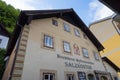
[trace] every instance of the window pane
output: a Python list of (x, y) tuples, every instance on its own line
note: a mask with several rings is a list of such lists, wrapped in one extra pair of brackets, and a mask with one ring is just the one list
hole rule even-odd
[(65, 53), (66, 52), (70, 52), (70, 44), (69, 43), (64, 41), (63, 44)]
[(54, 75), (52, 73), (50, 76), (50, 80), (54, 80)]
[(74, 75), (72, 74), (67, 74), (67, 80), (74, 80)]
[(85, 72), (78, 72), (78, 77), (79, 79), (77, 80), (87, 80), (86, 77), (86, 76)]
[(54, 80), (54, 74), (52, 73), (47, 73), (43, 74), (44, 78), (43, 76), (43, 80)]
[(78, 29), (74, 29), (75, 34), (76, 36), (80, 36), (79, 30)]
[(48, 76), (50, 76), (46, 74), (45, 76), (44, 74), (44, 79), (48, 79)]
[(83, 50), (83, 54), (85, 57), (89, 57), (88, 52), (88, 50), (84, 48), (81, 50)]
[(69, 25), (68, 25), (64, 23), (64, 30), (68, 32), (70, 32), (70, 28)]
[(58, 24), (57, 20), (54, 20), (53, 18), (52, 23), (53, 25), (58, 26)]
[(53, 45), (53, 38), (49, 36), (45, 35), (44, 40), (44, 45), (48, 47), (51, 47), (52, 49)]
[(100, 60), (99, 59), (98, 53), (95, 53), (94, 51), (94, 56), (96, 60)]

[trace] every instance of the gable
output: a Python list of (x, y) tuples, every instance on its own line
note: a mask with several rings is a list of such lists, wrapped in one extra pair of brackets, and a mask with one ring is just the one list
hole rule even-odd
[[(91, 41), (96, 47), (98, 50), (99, 51), (103, 50), (104, 48), (102, 45), (96, 38), (88, 28), (79, 17), (75, 12), (73, 9), (62, 9), (58, 10), (34, 10), (30, 11), (32, 10), (26, 11), (21, 11), (20, 16), (19, 14), (19, 19), (18, 19), (14, 33), (14, 35), (12, 39), (13, 39), (11, 42), (12, 45), (14, 46), (21, 31), (22, 27), (24, 27), (25, 24), (27, 24), (27, 25), (31, 23), (31, 20), (33, 20), (45, 18), (49, 18), (54, 17), (61, 18), (66, 21), (76, 26), (82, 30), (88, 37)], [(8, 50), (9, 52), (7, 53), (10, 53), (12, 48), (9, 48)]]

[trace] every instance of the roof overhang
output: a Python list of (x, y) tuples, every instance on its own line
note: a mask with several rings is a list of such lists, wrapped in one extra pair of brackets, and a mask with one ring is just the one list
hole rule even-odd
[(118, 14), (120, 14), (120, 0), (98, 0), (101, 2), (111, 9)]

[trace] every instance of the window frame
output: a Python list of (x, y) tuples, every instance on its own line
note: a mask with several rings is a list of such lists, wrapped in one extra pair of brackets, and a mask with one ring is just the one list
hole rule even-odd
[[(43, 45), (44, 45), (44, 47), (51, 48), (51, 49), (54, 49), (54, 38), (52, 36), (44, 34)], [(45, 40), (46, 38), (45, 37), (49, 37), (51, 39), (52, 43), (50, 42), (50, 44), (46, 43), (46, 40)], [(50, 45), (50, 44), (52, 44)], [(49, 41), (48, 42), (49, 42)], [(51, 46), (52, 45), (52, 46)]]
[(63, 23), (64, 31), (69, 32), (71, 31), (69, 24)]
[(74, 32), (77, 37), (80, 37), (80, 31), (78, 29), (74, 28)]
[[(69, 53), (71, 53), (71, 49), (70, 43), (66, 41), (63, 41), (63, 48), (64, 52)], [(65, 49), (64, 45), (65, 47), (64, 43), (67, 43), (69, 45), (69, 49), (70, 51), (66, 50)]]
[(82, 80), (87, 80), (87, 77), (85, 72), (79, 71), (77, 72), (78, 76), (78, 80), (84, 79)]
[(68, 77), (72, 78), (70, 80), (73, 79), (71, 80), (75, 80), (75, 78), (74, 74), (69, 73), (67, 74), (66, 75), (66, 79), (69, 80), (69, 78)]
[(83, 35), (84, 39), (87, 39), (87, 36), (84, 32)]
[[(84, 48), (82, 48), (82, 52), (84, 57), (87, 58), (89, 58), (89, 54), (88, 49)], [(86, 57), (86, 52), (84, 50), (88, 51), (87, 52), (87, 56)]]
[[(52, 80), (55, 80), (55, 73), (47, 73), (43, 72), (43, 80), (50, 80), (50, 75), (51, 76), (52, 74), (53, 78)], [(48, 76), (49, 79), (45, 79), (45, 75), (48, 75), (49, 77)]]
[(95, 60), (99, 61), (100, 59), (98, 54), (100, 53), (98, 53), (93, 51), (94, 57)]
[(54, 19), (52, 19), (52, 24), (56, 26), (58, 26), (58, 21)]
[(54, 74), (54, 80), (57, 80), (57, 71), (56, 70), (46, 69), (40, 69), (40, 80), (44, 80), (44, 75), (43, 74), (49, 73), (50, 74)]

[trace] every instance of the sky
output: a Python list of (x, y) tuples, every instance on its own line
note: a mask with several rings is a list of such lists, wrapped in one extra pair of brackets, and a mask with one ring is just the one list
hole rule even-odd
[(8, 4), (10, 4), (16, 8), (16, 9), (25, 10), (36, 10), (51, 9), (64, 9), (73, 8), (78, 15), (88, 27), (93, 21), (94, 23), (96, 20), (100, 20), (101, 19), (112, 15), (113, 13), (113, 11), (112, 11), (97, 0), (69, 0), (71, 1), (65, 0), (1, 0), (4, 1)]

